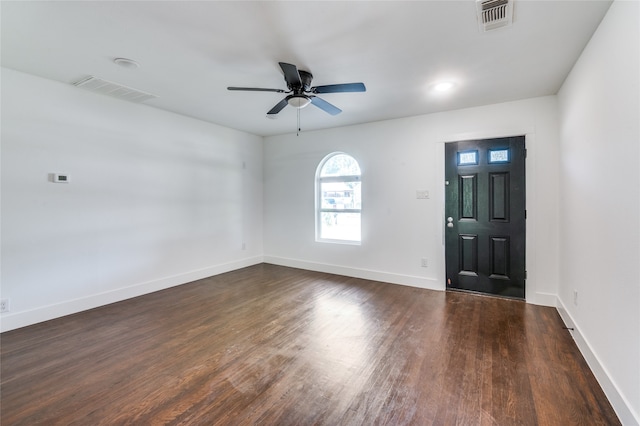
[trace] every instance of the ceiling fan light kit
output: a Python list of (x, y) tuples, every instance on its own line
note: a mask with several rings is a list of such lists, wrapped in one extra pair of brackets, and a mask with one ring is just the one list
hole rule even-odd
[(315, 94), (330, 93), (365, 92), (366, 88), (364, 84), (360, 82), (356, 83), (336, 84), (311, 87), (313, 76), (310, 72), (302, 70), (298, 70), (295, 65), (282, 62), (279, 62), (288, 90), (264, 88), (240, 87), (228, 87), (227, 89), (231, 91), (261, 91), (283, 93), (287, 93), (288, 95), (267, 112), (267, 116), (272, 116), (278, 113), (288, 105), (293, 107), (299, 110), (311, 104), (332, 115), (338, 115), (342, 110), (321, 98)]
[(290, 95), (287, 99), (287, 103), (291, 106), (299, 109), (303, 108), (307, 106), (311, 103), (311, 99), (309, 97), (302, 95)]

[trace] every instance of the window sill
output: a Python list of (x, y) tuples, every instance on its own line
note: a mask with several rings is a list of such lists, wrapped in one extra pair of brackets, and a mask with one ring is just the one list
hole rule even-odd
[(362, 241), (344, 240), (332, 239), (328, 239), (316, 238), (316, 242), (321, 243), (337, 244), (348, 245), (353, 245), (360, 246)]

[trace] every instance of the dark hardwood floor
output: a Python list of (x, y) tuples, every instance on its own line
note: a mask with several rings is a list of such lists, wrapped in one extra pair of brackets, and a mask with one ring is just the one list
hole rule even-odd
[(613, 425), (620, 423), (555, 310), (516, 301), (450, 292), (438, 292), (263, 264), (2, 334), (1, 339), (1, 425), (159, 425), (163, 424), (210, 425)]

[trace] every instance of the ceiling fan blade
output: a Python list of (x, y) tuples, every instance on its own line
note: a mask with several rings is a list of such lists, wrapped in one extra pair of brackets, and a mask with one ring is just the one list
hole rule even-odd
[(312, 104), (328, 113), (332, 115), (336, 115), (342, 112), (342, 110), (333, 105), (326, 101), (320, 98), (315, 96), (311, 96), (310, 98)]
[(245, 87), (227, 87), (228, 90), (233, 91), (260, 91), (269, 92), (286, 93), (286, 91), (282, 89), (257, 88)]
[(286, 81), (290, 87), (302, 87), (302, 82), (297, 68), (295, 65), (281, 62), (278, 63), (283, 71)]
[(288, 98), (284, 98), (269, 111), (268, 110), (267, 115), (274, 115), (279, 113), (288, 103)]
[(342, 84), (324, 85), (310, 88), (310, 91), (314, 93), (328, 93), (351, 92), (365, 92), (366, 88), (363, 83), (359, 82), (360, 83), (350, 83)]

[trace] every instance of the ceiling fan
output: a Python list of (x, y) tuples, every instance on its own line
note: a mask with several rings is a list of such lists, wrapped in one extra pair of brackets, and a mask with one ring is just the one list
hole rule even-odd
[(359, 92), (366, 92), (365, 86), (362, 82), (356, 83), (337, 84), (317, 86), (312, 87), (311, 83), (313, 76), (310, 72), (299, 70), (295, 65), (282, 62), (278, 62), (283, 72), (288, 90), (263, 88), (239, 87), (228, 87), (228, 90), (235, 91), (259, 91), (283, 93), (289, 94), (272, 108), (266, 115), (274, 115), (279, 113), (285, 106), (290, 105), (298, 109), (305, 107), (310, 103), (328, 113), (332, 115), (338, 115), (342, 110), (319, 97), (315, 94), (330, 93)]

